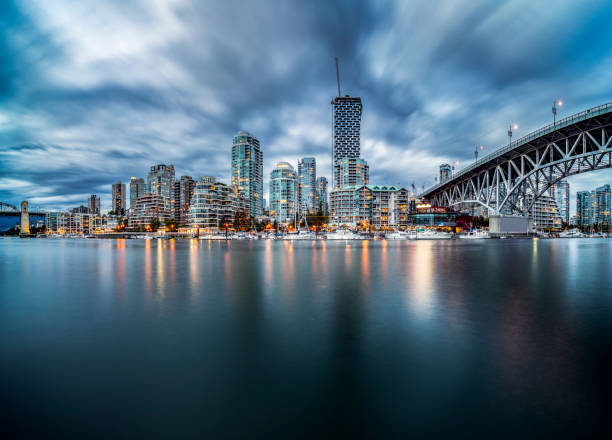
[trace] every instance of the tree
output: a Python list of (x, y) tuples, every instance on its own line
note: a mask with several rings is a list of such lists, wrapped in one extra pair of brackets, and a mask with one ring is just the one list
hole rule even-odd
[(177, 221), (174, 219), (172, 218), (164, 220), (164, 224), (165, 228), (170, 231), (174, 231), (177, 229), (178, 225)]
[(151, 219), (149, 225), (152, 231), (157, 231), (161, 224), (160, 219), (156, 217), (156, 218)]
[(249, 215), (246, 211), (239, 211), (235, 213), (233, 225), (236, 230), (245, 231), (249, 229), (251, 225), (252, 221), (251, 217)]
[(322, 211), (319, 211), (315, 214), (310, 214), (306, 216), (306, 222), (307, 220), (309, 226), (313, 227), (314, 226), (317, 233), (322, 229), (323, 225), (327, 224), (329, 219), (328, 220), (328, 216), (325, 216)]

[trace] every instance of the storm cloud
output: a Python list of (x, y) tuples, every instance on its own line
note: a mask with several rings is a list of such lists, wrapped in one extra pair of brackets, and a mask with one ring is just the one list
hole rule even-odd
[[(540, 2), (442, 1), (235, 1), (139, 0), (127, 1), (6, 1), (0, 7), (0, 200), (14, 204), (23, 199), (46, 208), (64, 208), (84, 203), (89, 194), (99, 194), (106, 209), (110, 204), (111, 183), (144, 176), (154, 163), (174, 163), (178, 175), (211, 175), (229, 181), (231, 138), (239, 129), (252, 132), (261, 140), (266, 178), (276, 162), (284, 160), (295, 164), (301, 156), (316, 156), (319, 174), (330, 175), (331, 135), (331, 100), (336, 94), (334, 56), (340, 59), (342, 93), (363, 97), (362, 156), (370, 163), (372, 183), (431, 185), (442, 161), (462, 167), (473, 160), (474, 145), (485, 145), (485, 154), (505, 144), (509, 121), (519, 123), (518, 137), (551, 121), (551, 102), (558, 97), (565, 101), (560, 117), (609, 101), (612, 93), (612, 3), (603, 1), (557, 2), (554, 7)], [(610, 171), (573, 177), (572, 192), (612, 181)]]

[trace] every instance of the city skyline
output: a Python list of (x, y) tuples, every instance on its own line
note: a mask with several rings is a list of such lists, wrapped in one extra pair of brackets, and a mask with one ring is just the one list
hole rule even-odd
[[(114, 3), (102, 4), (90, 13), (84, 5), (60, 9), (54, 1), (35, 4), (9, 3), (0, 21), (0, 27), (7, 63), (0, 73), (4, 87), (0, 92), (0, 200), (15, 203), (28, 199), (33, 206), (68, 208), (85, 202), (91, 193), (100, 195), (102, 212), (110, 208), (112, 183), (139, 176), (153, 163), (174, 163), (180, 175), (201, 176), (210, 174), (229, 184), (230, 166), (227, 156), (233, 134), (247, 129), (260, 139), (264, 156), (264, 194), (268, 194), (269, 171), (281, 160), (295, 165), (300, 157), (315, 157), (319, 174), (330, 179), (331, 119), (330, 100), (337, 95), (333, 57), (339, 57), (342, 93), (363, 98), (361, 154), (372, 166), (372, 183), (431, 186), (441, 163), (456, 164), (459, 169), (471, 162), (475, 143), (485, 145), (483, 156), (506, 143), (507, 121), (518, 122), (517, 138), (551, 121), (550, 105), (557, 96), (566, 101), (557, 118), (609, 101), (612, 87), (606, 82), (612, 38), (603, 27), (612, 14), (612, 6), (560, 4), (554, 11), (525, 2), (492, 6), (487, 3), (445, 7), (449, 14), (437, 15), (425, 4), (349, 5), (284, 5), (271, 19), (266, 17), (272, 3), (240, 8), (261, 18), (266, 31), (254, 36), (229, 35), (234, 9), (230, 3), (203, 5), (178, 1), (146, 5), (134, 1), (123, 8)], [(571, 213), (575, 214), (575, 193), (612, 182), (610, 170), (571, 177)], [(207, 30), (198, 29), (197, 22), (212, 13), (220, 19)], [(563, 29), (564, 46), (538, 29)], [(525, 28), (522, 16), (538, 16), (539, 26)], [(419, 26), (419, 17), (433, 16), (431, 26)], [(194, 38), (201, 42), (195, 50), (186, 44)], [(158, 36), (145, 31), (154, 24)]]

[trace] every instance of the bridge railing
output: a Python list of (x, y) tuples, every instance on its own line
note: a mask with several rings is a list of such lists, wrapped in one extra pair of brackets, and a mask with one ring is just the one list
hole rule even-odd
[(487, 162), (508, 152), (528, 142), (558, 129), (589, 118), (612, 111), (612, 102), (610, 102), (572, 115), (559, 120), (552, 124), (547, 125), (520, 138), (513, 142), (501, 147), (472, 164), (463, 169), (459, 172), (454, 174), (453, 177), (445, 182), (437, 184), (427, 189), (423, 194), (429, 193), (447, 184)]

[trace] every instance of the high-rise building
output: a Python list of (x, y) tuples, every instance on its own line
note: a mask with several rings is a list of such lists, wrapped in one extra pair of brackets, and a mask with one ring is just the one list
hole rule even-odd
[(298, 163), (298, 185), (299, 215), (305, 215), (316, 211), (316, 161), (314, 157), (304, 157)]
[(340, 189), (347, 186), (366, 185), (369, 183), (369, 166), (365, 160), (357, 157), (345, 157), (336, 161), (334, 168), (335, 169), (334, 174), (336, 180), (334, 185), (334, 189)]
[[(332, 100), (333, 120), (332, 147), (332, 170), (335, 174), (334, 166), (338, 160), (349, 157), (360, 157), (360, 127), (362, 112), (363, 108), (361, 98), (347, 95), (337, 97)], [(334, 174), (331, 179), (336, 187)]]
[(440, 167), (439, 183), (444, 183), (452, 178), (452, 166), (448, 164), (441, 164)]
[(173, 185), (172, 212), (173, 218), (180, 224), (186, 224), (188, 220), (188, 216), (189, 208), (192, 196), (193, 196), (196, 183), (191, 176), (181, 176), (180, 180), (175, 181)]
[(130, 184), (130, 209), (134, 209), (136, 202), (138, 198), (144, 196), (146, 193), (146, 187), (144, 179), (142, 178), (131, 177)]
[(95, 195), (91, 195), (88, 199), (87, 203), (88, 205), (88, 210), (90, 214), (95, 214), (99, 215), (100, 213), (100, 198)]
[(611, 186), (607, 184), (597, 188), (594, 192), (593, 223), (601, 225), (611, 225)]
[(263, 214), (263, 154), (260, 148), (259, 140), (251, 134), (245, 131), (241, 131), (233, 137), (232, 156), (231, 184), (235, 191), (246, 200), (247, 206), (247, 210), (251, 216), (257, 217)]
[(552, 188), (553, 196), (557, 204), (559, 211), (559, 215), (564, 222), (569, 224), (570, 202), (570, 190), (569, 183), (565, 180), (561, 180), (554, 184)]
[(212, 176), (204, 176), (196, 184), (188, 213), (188, 219), (190, 227), (212, 231), (218, 231), (224, 228), (226, 224), (232, 225), (237, 212), (245, 210), (246, 205), (244, 199), (235, 192), (231, 186), (218, 182)]
[(126, 185), (120, 182), (112, 184), (112, 205), (111, 210), (115, 212), (116, 215), (124, 215), (126, 206)]
[(173, 194), (172, 192), (175, 175), (174, 165), (159, 164), (151, 167), (147, 178), (146, 191), (148, 193), (155, 194), (161, 196), (166, 204), (166, 209), (169, 213), (171, 210), (171, 203)]
[(593, 223), (592, 219), (593, 217), (591, 191), (578, 191), (576, 199), (576, 212), (577, 224), (580, 226), (587, 226)]
[(316, 185), (316, 210), (322, 212), (325, 216), (328, 212), (328, 204), (327, 187), (328, 183), (327, 178), (322, 176), (322, 177), (317, 178)]
[(291, 223), (295, 220), (297, 205), (297, 177), (293, 167), (288, 162), (279, 162), (271, 173), (270, 178), (270, 192), (269, 196), (270, 204), (270, 216), (274, 218), (278, 223)]

